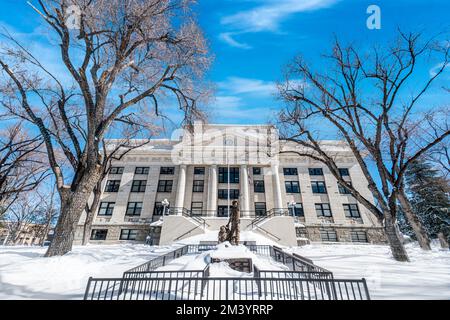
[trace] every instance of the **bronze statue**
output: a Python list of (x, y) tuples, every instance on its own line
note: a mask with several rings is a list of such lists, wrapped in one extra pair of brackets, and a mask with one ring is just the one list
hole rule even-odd
[(239, 203), (236, 199), (232, 202), (231, 213), (228, 222), (226, 226), (221, 226), (219, 231), (218, 238), (219, 244), (225, 241), (229, 241), (233, 245), (238, 245), (240, 237), (240, 220)]

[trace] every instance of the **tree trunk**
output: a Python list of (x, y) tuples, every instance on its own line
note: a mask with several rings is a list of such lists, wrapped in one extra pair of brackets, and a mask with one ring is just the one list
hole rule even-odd
[(401, 207), (410, 226), (411, 226), (420, 246), (424, 250), (431, 250), (430, 240), (426, 231), (417, 216), (413, 211), (412, 207), (409, 201), (403, 191), (400, 191), (397, 196), (400, 203)]
[(82, 245), (84, 246), (88, 244), (90, 239), (90, 234), (91, 232), (94, 215), (94, 212), (90, 210), (86, 212), (86, 219), (83, 228), (83, 234)]
[[(93, 199), (91, 204), (89, 205), (87, 202), (86, 209), (86, 218), (83, 229), (83, 235), (82, 244), (83, 246), (87, 244), (88, 244), (89, 240), (95, 213), (96, 212), (98, 211), (98, 207), (100, 203), (101, 194), (102, 180), (105, 176), (105, 174), (103, 174), (100, 180), (99, 180), (94, 188), (93, 193)], [(102, 171), (105, 172), (107, 171)]]
[(385, 216), (384, 223), (384, 228), (393, 256), (395, 260), (404, 262), (409, 260), (407, 253), (402, 243), (400, 235), (397, 231), (393, 218), (389, 212), (385, 212), (384, 215)]
[(438, 234), (438, 238), (440, 242), (441, 248), (446, 249), (448, 250), (449, 248), (449, 244), (447, 239), (443, 232), (439, 232)]
[(72, 250), (72, 246), (77, 225), (93, 190), (100, 177), (101, 168), (98, 166), (92, 170), (87, 170), (82, 173), (83, 175), (79, 181), (74, 191), (67, 189), (60, 190), (61, 205), (60, 214), (55, 230), (54, 237), (45, 255), (46, 257), (50, 257), (59, 255), (63, 255)]

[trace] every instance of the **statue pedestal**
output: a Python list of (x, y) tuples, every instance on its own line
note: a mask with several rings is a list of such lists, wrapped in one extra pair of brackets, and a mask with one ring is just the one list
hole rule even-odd
[(233, 269), (237, 271), (249, 273), (253, 271), (253, 266), (252, 259), (254, 256), (245, 246), (241, 245), (233, 246), (229, 242), (225, 242), (218, 245), (216, 250), (212, 251), (210, 255), (211, 263), (216, 263), (225, 262)]
[(231, 269), (241, 272), (249, 273), (253, 272), (253, 267), (252, 260), (249, 258), (231, 258), (225, 259), (215, 258), (211, 258), (211, 263), (227, 262)]

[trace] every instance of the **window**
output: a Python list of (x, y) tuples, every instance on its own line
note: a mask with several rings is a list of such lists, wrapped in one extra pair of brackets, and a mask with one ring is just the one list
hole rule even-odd
[(147, 181), (145, 180), (133, 180), (131, 190), (131, 192), (138, 192), (140, 193), (145, 192), (146, 188), (146, 185)]
[(109, 171), (110, 174), (123, 174), (124, 167), (111, 167)]
[(261, 172), (261, 168), (257, 167), (253, 167), (253, 175), (259, 175), (263, 174)]
[(267, 211), (266, 208), (266, 203), (264, 202), (255, 202), (255, 215), (258, 216), (265, 216)]
[(122, 229), (121, 232), (120, 236), (120, 240), (136, 240), (138, 234), (138, 230), (130, 229)]
[(308, 238), (307, 233), (307, 232), (306, 228), (302, 227), (297, 227), (296, 230), (296, 237), (299, 238)]
[(204, 180), (194, 180), (193, 183), (193, 192), (204, 192)]
[(117, 192), (119, 191), (120, 181), (121, 180), (108, 180), (105, 188), (105, 192)]
[(322, 241), (331, 242), (337, 242), (337, 235), (335, 231), (333, 230), (323, 229), (319, 231), (321, 232), (320, 233)]
[[(161, 202), (155, 202), (155, 205), (153, 215), (159, 216), (163, 215), (164, 211), (164, 207)], [(166, 215), (169, 211), (170, 206), (167, 206), (166, 208), (166, 213), (165, 211)]]
[(330, 210), (330, 205), (327, 203), (316, 203), (315, 206), (316, 212), (318, 217), (331, 217), (332, 215), (331, 208)]
[(173, 175), (174, 173), (174, 167), (161, 167), (160, 170), (160, 174), (169, 175)]
[(321, 181), (312, 181), (311, 184), (312, 188), (312, 192), (315, 193), (326, 194), (327, 192), (325, 182)]
[(283, 168), (283, 172), (285, 176), (288, 175), (298, 175), (298, 171), (297, 168)]
[(141, 214), (142, 208), (142, 202), (128, 202), (126, 213), (126, 215), (131, 216), (138, 216)]
[(191, 207), (191, 214), (196, 215), (202, 215), (203, 206), (203, 202), (192, 202)]
[(339, 169), (339, 173), (341, 177), (345, 176), (349, 176), (349, 169), (347, 168), (339, 168), (338, 171)]
[(312, 176), (322, 176), (323, 174), (323, 169), (321, 168), (309, 168), (309, 175)]
[[(218, 192), (218, 198), (221, 199), (228, 199), (228, 190), (226, 189), (219, 189)], [(239, 190), (237, 189), (230, 189), (230, 199), (238, 199), (239, 197)]]
[(136, 167), (135, 170), (135, 174), (148, 174), (149, 172), (149, 167)]
[(226, 206), (218, 206), (217, 215), (219, 217), (224, 217), (228, 216), (228, 212), (231, 211), (231, 205), (230, 207)]
[[(338, 189), (340, 194), (351, 194), (349, 190), (345, 187), (338, 183)], [(353, 185), (349, 182), (346, 183), (350, 183), (348, 184)]]
[(303, 217), (304, 216), (304, 212), (302, 203), (296, 203), (292, 209), (292, 205), (288, 204), (289, 212), (289, 214), (294, 214), (294, 216), (299, 216)]
[(254, 192), (257, 193), (263, 193), (265, 192), (265, 188), (264, 181), (262, 180), (255, 180), (254, 183)]
[[(239, 183), (239, 168), (237, 167), (231, 167), (229, 168), (230, 176), (230, 183)], [(219, 183), (228, 183), (228, 168), (226, 167), (219, 167)]]
[(367, 243), (368, 242), (367, 233), (363, 231), (351, 231), (351, 238), (352, 242), (363, 242)]
[(106, 229), (93, 229), (91, 233), (91, 240), (106, 240), (106, 238), (108, 230)]
[(194, 174), (197, 175), (204, 175), (205, 173), (205, 167), (194, 167)]
[(359, 209), (357, 204), (343, 204), (345, 215), (346, 217), (351, 218), (360, 218), (360, 214)]
[(286, 193), (300, 193), (299, 182), (297, 181), (285, 181), (285, 185)]
[(158, 187), (157, 191), (160, 192), (164, 192), (168, 193), (172, 192), (173, 181), (171, 180), (160, 180), (158, 183)]
[(101, 202), (100, 205), (98, 213), (98, 215), (103, 216), (110, 216), (112, 215), (115, 203), (113, 202)]

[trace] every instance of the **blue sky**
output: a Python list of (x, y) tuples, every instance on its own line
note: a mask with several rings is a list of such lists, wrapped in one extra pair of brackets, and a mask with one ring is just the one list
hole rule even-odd
[[(215, 57), (213, 65), (207, 76), (216, 87), (215, 98), (210, 105), (212, 123), (264, 123), (272, 119), (280, 103), (273, 97), (275, 81), (281, 80), (283, 66), (298, 53), (304, 55), (315, 68), (323, 68), (322, 53), (327, 52), (335, 35), (345, 42), (351, 42), (362, 48), (369, 48), (374, 44), (392, 40), (398, 27), (406, 31), (422, 31), (427, 34), (434, 35), (440, 31), (449, 31), (448, 12), (450, 12), (450, 2), (443, 0), (398, 0), (394, 1), (336, 0), (199, 0), (194, 10), (210, 44), (211, 51)], [(20, 33), (24, 39), (30, 39), (29, 44), (41, 53), (44, 60), (56, 70), (60, 68), (55, 62), (57, 57), (53, 54), (48, 39), (35, 35), (42, 22), (33, 10), (22, 0), (1, 0), (0, 23), (14, 33)], [(366, 8), (371, 4), (376, 4), (381, 8), (382, 30), (370, 30), (366, 28)], [(433, 104), (440, 104), (438, 93), (427, 100)], [(424, 77), (429, 76), (429, 70), (423, 69), (422, 73)]]

